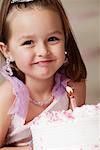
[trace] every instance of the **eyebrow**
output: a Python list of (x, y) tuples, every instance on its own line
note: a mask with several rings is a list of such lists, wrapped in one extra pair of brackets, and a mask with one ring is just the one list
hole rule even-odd
[[(23, 39), (27, 39), (32, 37), (33, 39), (34, 37), (33, 33), (32, 35), (23, 35), (23, 36), (19, 38), (19, 41)], [(47, 37), (48, 36), (54, 34), (58, 34), (63, 35), (63, 32), (62, 32), (58, 30), (48, 33)]]
[(24, 35), (22, 36), (18, 39), (19, 41), (23, 39), (27, 39), (35, 36), (31, 35)]
[(58, 34), (63, 35), (63, 32), (62, 32), (58, 30), (55, 31), (51, 32), (50, 31), (49, 35), (54, 34)]

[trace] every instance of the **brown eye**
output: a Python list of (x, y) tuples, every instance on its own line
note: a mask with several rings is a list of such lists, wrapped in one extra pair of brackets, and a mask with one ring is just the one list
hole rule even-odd
[(25, 41), (22, 45), (30, 45), (34, 42), (31, 40), (27, 40), (29, 41)]
[(56, 37), (51, 37), (47, 40), (50, 42), (54, 42), (60, 40)]

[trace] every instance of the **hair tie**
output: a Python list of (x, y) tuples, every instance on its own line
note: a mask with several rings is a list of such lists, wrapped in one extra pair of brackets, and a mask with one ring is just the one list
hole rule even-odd
[(27, 2), (31, 2), (35, 0), (11, 0), (11, 3), (16, 3)]

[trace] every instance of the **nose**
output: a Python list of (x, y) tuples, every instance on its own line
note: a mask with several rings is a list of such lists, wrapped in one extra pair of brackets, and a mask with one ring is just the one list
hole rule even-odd
[(40, 57), (43, 57), (48, 55), (49, 53), (49, 49), (46, 43), (44, 42), (40, 42), (37, 44), (36, 51), (36, 55)]

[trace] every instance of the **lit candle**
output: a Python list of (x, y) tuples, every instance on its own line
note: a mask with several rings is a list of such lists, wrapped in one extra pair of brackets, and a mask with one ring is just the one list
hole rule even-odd
[(68, 86), (67, 85), (66, 90), (70, 99), (70, 101), (73, 111), (76, 107), (76, 101), (74, 95), (74, 91), (71, 87)]

